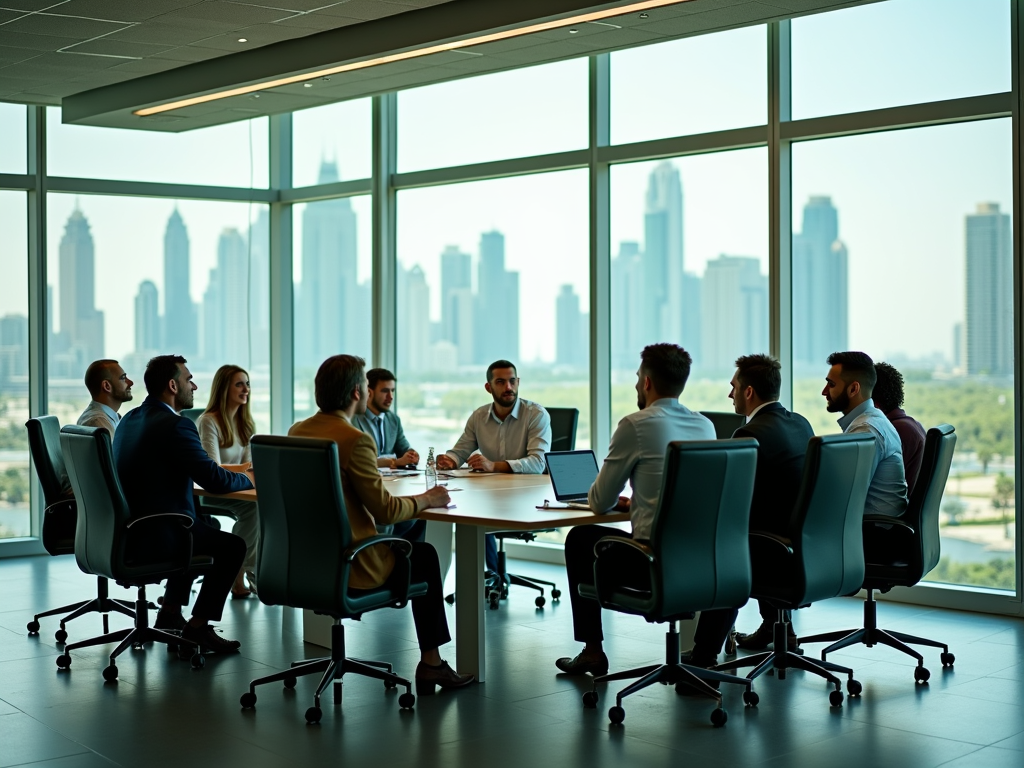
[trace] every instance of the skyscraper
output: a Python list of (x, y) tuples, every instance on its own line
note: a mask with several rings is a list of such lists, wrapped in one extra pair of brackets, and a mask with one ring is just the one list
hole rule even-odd
[(477, 334), (475, 341), (477, 350), (476, 363), (489, 363), (496, 359), (507, 359), (515, 363), (519, 355), (519, 273), (505, 270), (505, 245), (503, 233), (496, 231), (481, 234), (479, 249), (477, 312), (479, 328), (500, 329), (498, 334)]
[(560, 292), (556, 299), (556, 364), (584, 369), (588, 364), (589, 356), (589, 339), (588, 314), (580, 312), (580, 301), (572, 286), (567, 284), (561, 286)]
[(249, 287), (248, 250), (244, 239), (237, 229), (228, 228), (221, 233), (218, 243), (217, 267), (211, 270), (209, 284), (204, 295), (201, 334), (203, 344), (201, 355), (208, 365), (216, 367), (229, 362), (245, 366), (251, 366), (249, 351), (248, 301)]
[(430, 351), (430, 291), (424, 272), (418, 264), (408, 270), (400, 267), (398, 273), (397, 298), (400, 307), (404, 307), (405, 317), (409, 319), (399, 327), (398, 358), (399, 370), (424, 371), (433, 369)]
[(627, 369), (635, 364), (642, 348), (640, 323), (637, 314), (642, 303), (641, 258), (639, 243), (631, 241), (620, 242), (618, 255), (611, 260), (610, 290), (611, 298), (611, 306), (614, 317), (611, 327), (612, 366), (616, 369)]
[(838, 213), (829, 196), (812, 196), (804, 208), (802, 231), (794, 235), (792, 243), (792, 294), (793, 358), (796, 365), (821, 366), (830, 353), (848, 348), (848, 255), (846, 247), (838, 238)]
[(702, 283), (702, 369), (707, 373), (723, 376), (732, 371), (736, 358), (743, 354), (768, 353), (768, 326), (769, 318), (767, 277), (760, 272), (760, 261), (755, 258), (722, 255), (708, 263)]
[(644, 303), (638, 308), (641, 325), (641, 335), (647, 344), (656, 341), (677, 341), (681, 332), (683, 307), (682, 280), (684, 264), (683, 239), (683, 195), (679, 171), (670, 161), (663, 161), (656, 166), (649, 177), (645, 201), (643, 272), (643, 287)]
[(94, 244), (88, 221), (77, 206), (67, 221), (59, 249), (60, 333), (63, 348), (74, 354), (80, 367), (94, 360), (104, 357), (104, 314), (95, 308), (95, 259)]
[(158, 291), (153, 281), (145, 280), (140, 284), (135, 300), (135, 352), (141, 354), (153, 354), (161, 347), (161, 334)]
[(441, 253), (441, 338), (452, 343), (457, 348), (457, 357), (459, 364), (473, 363), (475, 354), (474, 341), (474, 300), (472, 290), (472, 256), (462, 252), (455, 246), (449, 246)]
[(187, 359), (198, 351), (197, 328), (197, 309), (190, 294), (190, 244), (187, 229), (179, 211), (175, 208), (168, 220), (164, 237), (164, 345), (168, 353), (184, 355)]
[(965, 228), (966, 240), (966, 307), (965, 338), (966, 366), (968, 374), (1009, 375), (1013, 368), (1013, 287), (1011, 233), (1010, 215), (1001, 213), (997, 203), (979, 203), (975, 214), (966, 216)]
[(252, 333), (252, 356), (251, 367), (269, 366), (270, 358), (270, 275), (269, 248), (269, 213), (265, 205), (260, 211), (250, 230), (251, 248), (251, 262), (250, 289)]
[(5, 383), (14, 377), (28, 377), (28, 316), (17, 314), (8, 314), (0, 318), (0, 383)]

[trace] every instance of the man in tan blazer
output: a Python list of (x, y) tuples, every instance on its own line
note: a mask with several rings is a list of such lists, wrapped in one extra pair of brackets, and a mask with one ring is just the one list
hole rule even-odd
[[(338, 445), (341, 482), (354, 543), (376, 535), (376, 524), (388, 525), (412, 519), (423, 509), (448, 506), (449, 496), (446, 488), (438, 486), (416, 496), (394, 497), (384, 488), (377, 466), (377, 453), (374, 439), (352, 425), (353, 415), (365, 412), (367, 405), (367, 382), (364, 359), (349, 355), (338, 355), (327, 359), (320, 367), (315, 377), (315, 398), (319, 411), (311, 417), (292, 426), (289, 436), (330, 439)], [(439, 655), (439, 647), (451, 641), (444, 609), (443, 590), (437, 554), (430, 544), (415, 542), (411, 556), (411, 581), (428, 583), (427, 594), (410, 600), (422, 655), (415, 674), (417, 694), (433, 694), (436, 687), (458, 688), (473, 682), (474, 676), (457, 674)], [(394, 553), (384, 544), (361, 551), (353, 565), (351, 583), (353, 589), (371, 589), (384, 583), (394, 567)]]

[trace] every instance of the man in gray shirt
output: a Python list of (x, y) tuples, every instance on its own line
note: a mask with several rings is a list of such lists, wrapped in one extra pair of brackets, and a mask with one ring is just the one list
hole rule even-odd
[[(596, 513), (629, 511), (632, 525), (632, 539), (648, 540), (659, 501), (668, 442), (682, 440), (715, 440), (713, 423), (698, 413), (690, 410), (678, 401), (690, 373), (691, 357), (683, 348), (672, 344), (654, 344), (643, 349), (636, 384), (638, 411), (623, 418), (612, 436), (607, 456), (588, 496), (589, 506)], [(568, 675), (601, 675), (607, 673), (608, 661), (602, 646), (601, 607), (596, 601), (580, 597), (578, 591), (579, 583), (593, 584), (594, 575), (594, 544), (604, 536), (629, 536), (624, 531), (606, 526), (582, 525), (572, 529), (566, 537), (565, 554), (569, 595), (572, 605), (575, 639), (585, 644), (583, 651), (574, 658), (564, 657), (556, 660), (557, 668)], [(629, 563), (623, 563), (623, 579), (647, 580), (647, 572), (631, 574)], [(620, 496), (628, 481), (632, 487), (632, 499)]]
[[(540, 474), (545, 470), (544, 456), (551, 444), (550, 416), (541, 405), (518, 397), (519, 378), (514, 364), (506, 360), (497, 360), (487, 368), (485, 389), (493, 397), (493, 403), (478, 408), (469, 417), (464, 431), (454, 447), (436, 458), (437, 470), (456, 469), (465, 462), (474, 470), (485, 472)], [(485, 537), (487, 570), (497, 571), (497, 544), (492, 534)]]
[(121, 404), (132, 400), (131, 388), (134, 382), (128, 378), (125, 372), (116, 360), (106, 359), (95, 361), (89, 365), (85, 375), (85, 383), (92, 399), (77, 421), (80, 426), (100, 427), (107, 430), (112, 442), (116, 427), (120, 419), (119, 410)]
[(908, 500), (901, 441), (898, 434), (885, 414), (873, 405), (872, 394), (876, 381), (876, 372), (872, 359), (863, 352), (847, 351), (832, 353), (827, 361), (831, 367), (821, 394), (827, 399), (827, 411), (844, 413), (838, 422), (844, 433), (869, 433), (873, 435), (876, 447), (872, 477), (863, 513), (898, 517), (904, 513)]

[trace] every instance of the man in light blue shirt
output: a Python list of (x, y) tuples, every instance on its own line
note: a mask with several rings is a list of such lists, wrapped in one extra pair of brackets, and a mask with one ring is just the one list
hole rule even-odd
[[(636, 384), (638, 411), (621, 419), (613, 435), (602, 467), (588, 494), (589, 507), (595, 512), (629, 511), (632, 525), (632, 539), (648, 540), (658, 506), (668, 443), (681, 440), (712, 440), (716, 438), (714, 427), (707, 418), (678, 402), (690, 373), (691, 357), (683, 348), (672, 344), (654, 344), (643, 349)], [(593, 584), (596, 541), (605, 536), (628, 536), (623, 530), (599, 525), (582, 525), (572, 529), (566, 537), (565, 554), (569, 594), (572, 605), (575, 639), (586, 646), (577, 657), (563, 657), (556, 660), (557, 668), (568, 675), (607, 674), (608, 664), (602, 645), (601, 607), (596, 601), (580, 597), (578, 590), (580, 583)], [(623, 579), (633, 578), (629, 563), (623, 563)], [(628, 481), (632, 489), (631, 500), (620, 496)], [(646, 570), (634, 576), (639, 580), (646, 580), (648, 576)]]
[(828, 412), (843, 412), (843, 417), (837, 420), (844, 433), (869, 433), (874, 436), (876, 448), (872, 478), (865, 505), (864, 513), (897, 517), (902, 515), (907, 506), (908, 498), (901, 442), (898, 434), (885, 414), (873, 405), (872, 394), (876, 381), (876, 372), (872, 359), (863, 352), (847, 351), (832, 353), (827, 362), (831, 365), (822, 394), (826, 399)]
[(134, 382), (128, 378), (125, 372), (116, 360), (105, 359), (92, 362), (85, 373), (85, 383), (92, 399), (77, 421), (79, 426), (99, 427), (107, 430), (112, 442), (116, 427), (120, 420), (119, 409), (122, 403), (133, 400), (131, 388)]

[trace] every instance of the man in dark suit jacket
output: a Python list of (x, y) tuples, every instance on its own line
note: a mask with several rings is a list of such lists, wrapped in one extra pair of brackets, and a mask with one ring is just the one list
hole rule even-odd
[[(182, 356), (165, 355), (152, 358), (147, 365), (144, 380), (149, 395), (140, 407), (126, 414), (119, 423), (113, 445), (116, 470), (133, 517), (143, 517), (164, 513), (186, 514), (194, 520), (190, 530), (193, 555), (211, 556), (214, 560), (213, 568), (206, 573), (190, 619), (187, 623), (181, 613), (181, 607), (188, 604), (194, 575), (185, 574), (168, 579), (162, 607), (155, 621), (156, 628), (181, 630), (183, 637), (198, 643), (206, 650), (223, 653), (237, 651), (240, 643), (222, 638), (209, 624), (210, 620), (220, 620), (227, 595), (243, 561), (246, 549), (244, 540), (232, 534), (214, 529), (197, 518), (193, 500), (193, 482), (214, 493), (228, 493), (254, 488), (253, 483), (246, 474), (229, 472), (211, 460), (202, 446), (196, 427), (190, 419), (179, 416), (178, 412), (193, 406), (193, 393), (197, 388)], [(172, 543), (147, 541), (145, 545), (149, 551)]]
[[(746, 417), (747, 423), (735, 431), (733, 438), (752, 437), (758, 440), (758, 455), (749, 526), (751, 530), (764, 530), (786, 535), (800, 486), (807, 445), (814, 433), (805, 417), (788, 410), (777, 402), (781, 389), (781, 365), (772, 356), (759, 354), (740, 357), (736, 362), (737, 369), (732, 379), (730, 395), (736, 412)], [(713, 665), (736, 618), (738, 610), (720, 610), (701, 613), (690, 663), (706, 666)], [(762, 625), (756, 632), (738, 637), (738, 646), (751, 650), (763, 649), (772, 642), (776, 610), (761, 603)], [(789, 648), (794, 649), (798, 643), (790, 626)]]

